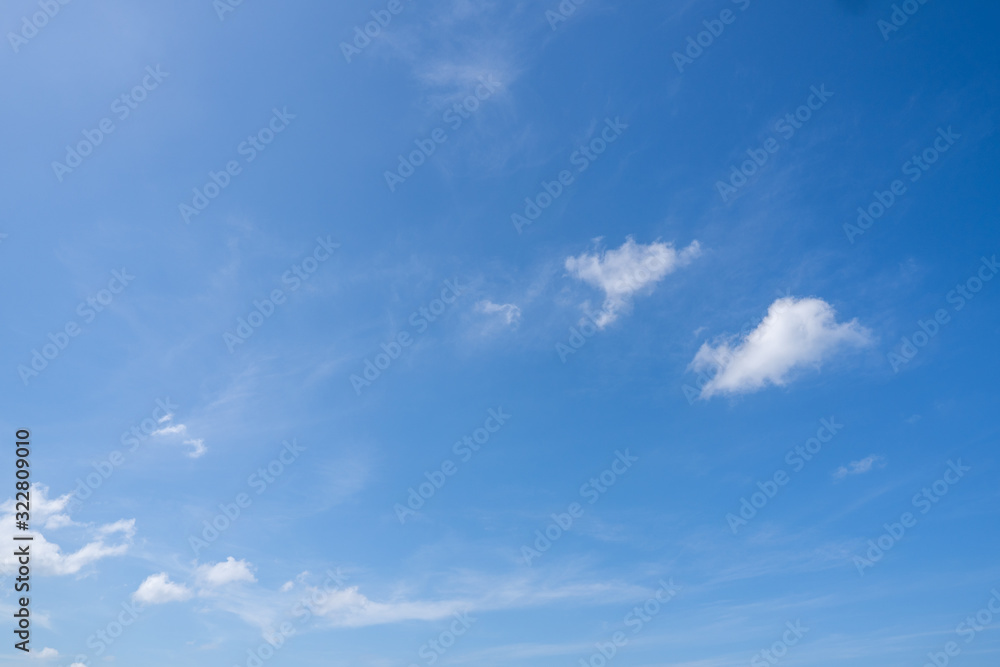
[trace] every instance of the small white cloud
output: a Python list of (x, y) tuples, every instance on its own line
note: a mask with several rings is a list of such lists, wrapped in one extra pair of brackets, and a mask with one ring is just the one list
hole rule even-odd
[(84, 663), (80, 663), (76, 662), (70, 665), (70, 667), (87, 667)]
[(736, 336), (725, 338), (713, 346), (707, 342), (702, 345), (689, 367), (696, 372), (713, 369), (717, 372), (702, 388), (701, 397), (706, 399), (716, 394), (735, 394), (756, 391), (770, 384), (785, 386), (794, 370), (807, 366), (819, 367), (821, 362), (842, 348), (867, 346), (872, 340), (870, 331), (860, 325), (856, 319), (846, 323), (837, 323), (835, 310), (822, 299), (786, 297), (776, 300), (770, 307), (766, 316), (756, 329), (740, 340)]
[(132, 596), (135, 601), (147, 604), (160, 604), (186, 600), (192, 597), (192, 592), (184, 585), (171, 582), (166, 573), (159, 573), (150, 576), (142, 582), (137, 590)]
[(487, 315), (497, 315), (509, 328), (516, 328), (520, 322), (521, 318), (521, 309), (516, 305), (511, 303), (503, 304), (498, 304), (486, 299), (475, 304), (475, 311)]
[(295, 585), (293, 581), (289, 581), (282, 585), (280, 589), (281, 592), (287, 592), (293, 589)]
[(58, 650), (46, 647), (33, 656), (39, 659), (55, 658), (59, 656)]
[(188, 444), (193, 446), (192, 451), (187, 452), (187, 456), (191, 458), (198, 458), (204, 454), (208, 449), (204, 445), (203, 439), (190, 439), (184, 441), (184, 444)]
[(874, 469), (880, 469), (885, 467), (886, 463), (883, 457), (876, 455), (871, 455), (860, 460), (849, 463), (848, 466), (842, 466), (833, 473), (836, 479), (843, 479), (850, 475), (855, 475), (867, 473)]
[[(182, 443), (186, 445), (191, 445), (192, 449), (185, 454), (191, 458), (198, 458), (204, 454), (207, 450), (203, 439), (188, 437), (188, 432), (186, 424), (177, 424), (175, 425), (168, 425), (153, 431), (151, 435), (157, 437), (167, 437), (176, 436), (182, 438)], [(159, 420), (159, 423), (163, 423), (168, 422), (172, 419), (173, 415), (169, 414)]]
[(251, 566), (246, 560), (237, 560), (230, 556), (227, 560), (213, 565), (203, 565), (199, 566), (196, 573), (199, 581), (202, 585), (213, 588), (236, 582), (245, 582), (252, 583), (256, 582)]
[(630, 310), (634, 295), (653, 286), (667, 275), (687, 265), (701, 253), (700, 244), (695, 240), (685, 249), (677, 251), (672, 244), (656, 242), (646, 245), (637, 243), (630, 235), (619, 249), (583, 254), (565, 259), (565, 269), (575, 278), (603, 291), (605, 295), (602, 310), (595, 317), (595, 323), (602, 329)]

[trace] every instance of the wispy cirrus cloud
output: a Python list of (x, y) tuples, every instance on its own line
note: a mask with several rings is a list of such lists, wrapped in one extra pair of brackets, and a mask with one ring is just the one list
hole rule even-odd
[(880, 469), (886, 467), (886, 462), (884, 457), (877, 455), (870, 455), (857, 461), (850, 462), (847, 466), (840, 466), (834, 473), (834, 478), (839, 480), (854, 475), (864, 474), (876, 469)]
[(185, 574), (189, 579), (187, 584), (174, 582), (163, 572), (147, 577), (133, 596), (153, 604), (188, 601), (195, 598), (218, 611), (233, 614), (265, 633), (271, 632), (297, 608), (307, 607), (318, 624), (325, 627), (356, 628), (415, 621), (437, 621), (457, 614), (536, 607), (574, 600), (600, 603), (629, 600), (646, 595), (646, 588), (613, 581), (590, 582), (545, 580), (536, 575), (492, 576), (469, 573), (450, 578), (424, 595), (391, 594), (377, 598), (362, 592), (362, 585), (347, 585), (347, 578), (339, 573), (322, 584), (316, 582), (316, 577), (305, 572), (275, 590), (259, 585), (250, 563), (230, 557), (219, 563), (196, 566)]
[(520, 307), (512, 303), (497, 304), (488, 299), (477, 302), (475, 305), (476, 312), (490, 316), (509, 328), (517, 328), (520, 322), (522, 314)]

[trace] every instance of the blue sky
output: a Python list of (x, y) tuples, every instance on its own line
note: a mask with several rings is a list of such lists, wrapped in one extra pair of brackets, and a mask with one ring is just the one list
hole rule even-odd
[[(5, 290), (3, 432), (32, 431), (33, 631), (30, 656), (5, 644), (0, 660), (55, 665), (502, 665), (683, 666), (996, 664), (1000, 650), (996, 389), (1000, 236), (996, 229), (997, 9), (993, 3), (843, 1), (477, 2), (466, 0), (271, 3), (192, 0), (157, 4), (15, 1), (3, 10), (6, 150), (0, 254)], [(10, 555), (1, 559), (6, 618), (15, 610)], [(12, 500), (6, 502), (0, 538), (14, 533)]]

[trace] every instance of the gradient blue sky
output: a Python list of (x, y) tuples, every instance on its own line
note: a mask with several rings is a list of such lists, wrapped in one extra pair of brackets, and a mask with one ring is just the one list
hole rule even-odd
[[(431, 665), (601, 665), (597, 645), (626, 637), (607, 664), (640, 667), (757, 665), (795, 622), (810, 629), (779, 661), (790, 665), (920, 666), (952, 640), (962, 651), (951, 664), (993, 667), (1000, 656), (999, 620), (959, 633), (1000, 587), (996, 422), (1000, 280), (977, 284), (1000, 249), (996, 220), (998, 55), (996, 3), (928, 1), (891, 33), (893, 4), (883, 0), (584, 2), (564, 21), (551, 18), (559, 2), (401, 1), (387, 26), (348, 62), (341, 45), (390, 2), (272, 3), (250, 0), (223, 14), (212, 1), (68, 3), (28, 40), (11, 40), (40, 5), (18, 0), (3, 9), (4, 144), (0, 264), (5, 282), (3, 433), (32, 429), (35, 545), (32, 658), (51, 665), (240, 666), (285, 624), (290, 634), (264, 665), (400, 667)], [(104, 119), (115, 129), (70, 173), (52, 167)], [(437, 131), (434, 153), (391, 191), (384, 174)], [(870, 568), (857, 561), (907, 511), (917, 522)], [(231, 162), (227, 187), (187, 223), (179, 209)], [(282, 301), (247, 340), (225, 339), (276, 289)], [(562, 174), (568, 184), (529, 226), (511, 220)], [(572, 524), (529, 564), (523, 555), (557, 515), (573, 513)], [(900, 195), (861, 235), (847, 228), (898, 180)], [(240, 498), (240, 517), (196, 550), (190, 538)], [(767, 159), (731, 197), (718, 191), (748, 152)], [(760, 485), (775, 492), (745, 525), (729, 526)], [(967, 467), (934, 503), (914, 497), (946, 476), (950, 463)], [(399, 511), (428, 475), (442, 483), (414, 514)], [(707, 22), (720, 33), (690, 62), (675, 64)], [(3, 556), (5, 627), (13, 626), (12, 557)], [(940, 158), (925, 170), (906, 164), (942, 137)], [(828, 442), (802, 466), (793, 451), (817, 435)], [(471, 114), (454, 114), (484, 80), (494, 82)], [(938, 313), (943, 321), (919, 349), (902, 349)], [(642, 624), (629, 614), (658, 593), (666, 601)], [(269, 125), (282, 128), (261, 151), (244, 142)], [(27, 372), (52, 336), (66, 347)], [(615, 139), (593, 161), (580, 150), (602, 136)], [(785, 117), (811, 101), (814, 108), (792, 133)], [(455, 629), (463, 633), (441, 654), (428, 647)], [(138, 604), (138, 619), (118, 629), (123, 606)], [(120, 97), (146, 85), (126, 115)], [(29, 660), (7, 643), (0, 661)], [(14, 531), (8, 502), (0, 539)], [(282, 456), (281, 474), (257, 473)]]

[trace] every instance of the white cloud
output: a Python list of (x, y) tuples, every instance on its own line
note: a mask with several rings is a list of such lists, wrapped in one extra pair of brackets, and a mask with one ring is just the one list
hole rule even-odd
[(132, 597), (135, 601), (147, 604), (160, 604), (177, 601), (183, 601), (192, 597), (192, 592), (184, 585), (171, 582), (166, 573), (159, 573), (150, 576), (140, 584), (139, 588), (133, 593)]
[(687, 265), (701, 253), (700, 244), (695, 240), (685, 249), (677, 251), (672, 244), (656, 242), (646, 245), (636, 243), (630, 235), (621, 247), (615, 250), (599, 251), (592, 254), (586, 253), (565, 259), (565, 267), (571, 276), (603, 291), (606, 297), (601, 310), (595, 317), (595, 323), (602, 329), (630, 310), (634, 295), (653, 286), (667, 275)]
[[(86, 543), (75, 552), (65, 553), (59, 545), (49, 541), (43, 533), (34, 528), (32, 546), (33, 565), (38, 574), (53, 575), (64, 575), (77, 574), (84, 568), (104, 558), (122, 555), (128, 550), (135, 532), (135, 520), (122, 520), (109, 524), (95, 526), (85, 526), (71, 520), (68, 509), (72, 499), (71, 493), (53, 498), (48, 497), (49, 489), (45, 485), (33, 484), (31, 488), (32, 510), (31, 527), (40, 526), (46, 532), (69, 526), (82, 527)], [(11, 498), (0, 505), (0, 539), (10, 543), (17, 531), (15, 527), (15, 501)], [(7, 574), (15, 572), (18, 566), (16, 558), (11, 550), (0, 554), (0, 573)]]
[(819, 367), (821, 363), (842, 348), (866, 346), (872, 341), (871, 333), (855, 320), (845, 323), (837, 323), (835, 310), (822, 299), (786, 297), (776, 300), (770, 307), (766, 316), (756, 329), (740, 340), (733, 336), (718, 342), (713, 346), (707, 342), (702, 345), (689, 367), (697, 372), (713, 369), (717, 372), (702, 388), (701, 397), (706, 399), (716, 394), (735, 394), (756, 391), (770, 384), (781, 386), (786, 385), (793, 371), (808, 366)]
[(304, 572), (275, 591), (256, 585), (198, 590), (199, 601), (218, 611), (234, 614), (266, 635), (272, 634), (280, 622), (287, 618), (288, 610), (303, 604), (318, 621), (329, 627), (354, 628), (412, 621), (438, 621), (459, 613), (531, 607), (569, 600), (595, 600), (625, 602), (642, 596), (645, 592), (641, 587), (625, 586), (617, 582), (572, 583), (539, 579), (535, 574), (506, 577), (482, 576), (466, 573), (453, 580), (435, 585), (429, 598), (411, 598), (403, 591), (414, 592), (407, 585), (381, 599), (373, 599), (361, 592), (359, 586), (343, 586), (345, 578), (338, 569), (336, 575), (329, 571), (323, 585), (316, 585), (319, 579)]
[(475, 304), (475, 311), (487, 315), (497, 315), (509, 328), (516, 328), (520, 322), (521, 318), (521, 309), (516, 305), (511, 303), (503, 304), (498, 304), (486, 299)]
[(871, 455), (858, 461), (851, 462), (846, 466), (842, 466), (835, 471), (834, 476), (837, 479), (842, 479), (850, 475), (864, 474), (875, 468), (884, 468), (886, 464), (883, 457), (876, 455)]
[(199, 566), (196, 573), (199, 581), (202, 585), (209, 587), (217, 587), (236, 582), (256, 582), (250, 564), (244, 560), (236, 560), (231, 555), (227, 560), (213, 565), (203, 565)]
[(58, 657), (59, 653), (56, 649), (45, 647), (39, 652), (34, 655), (35, 658), (42, 659), (53, 658)]
[(151, 435), (156, 436), (174, 435), (178, 434), (183, 435), (186, 433), (186, 425), (180, 423), (179, 425), (169, 426), (153, 431)]
[[(182, 439), (183, 444), (191, 445), (193, 449), (185, 454), (191, 458), (198, 458), (204, 454), (207, 450), (203, 439), (188, 437), (188, 430), (186, 424), (178, 424), (174, 425), (168, 425), (153, 431), (151, 435), (155, 437), (168, 437), (175, 436)], [(173, 419), (173, 414), (167, 414), (159, 420), (159, 423), (168, 423)]]
[[(328, 590), (310, 586), (301, 597), (310, 601), (310, 610), (331, 627), (362, 627), (410, 621), (434, 621), (469, 612), (530, 607), (548, 604), (552, 602), (620, 594), (617, 586), (606, 582), (596, 584), (557, 585), (553, 587), (532, 578), (483, 578), (466, 576), (461, 580), (461, 596), (419, 600), (391, 599), (378, 602), (361, 593), (357, 586)], [(638, 596), (633, 590), (621, 597)]]
[(204, 454), (207, 450), (207, 449), (204, 445), (203, 439), (189, 439), (184, 441), (184, 444), (188, 444), (193, 446), (193, 450), (186, 454), (191, 458), (198, 458)]

